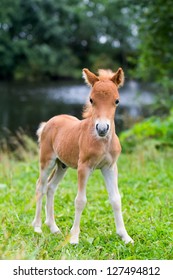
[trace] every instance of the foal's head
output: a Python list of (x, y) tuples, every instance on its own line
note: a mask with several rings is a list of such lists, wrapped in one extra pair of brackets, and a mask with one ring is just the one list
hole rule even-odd
[(87, 69), (83, 69), (83, 75), (88, 85), (91, 86), (90, 103), (87, 107), (83, 114), (84, 118), (91, 117), (95, 120), (95, 128), (96, 132), (99, 137), (105, 137), (109, 134), (111, 126), (114, 121), (115, 110), (119, 103), (119, 97), (118, 88), (123, 85), (124, 81), (124, 72), (120, 67), (116, 73), (109, 70), (99, 70), (99, 76), (97, 76), (91, 72)]

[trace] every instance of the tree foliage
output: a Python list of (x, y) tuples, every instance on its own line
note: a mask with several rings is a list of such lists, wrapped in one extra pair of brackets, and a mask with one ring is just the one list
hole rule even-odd
[(139, 36), (138, 59), (136, 60), (137, 70), (136, 72), (138, 77), (151, 81), (154, 81), (161, 85), (164, 92), (170, 93), (172, 89), (173, 85), (173, 70), (172, 72), (173, 66), (172, 43), (173, 41), (173, 9), (172, 0), (154, 0), (149, 2), (144, 0), (141, 0), (139, 4), (138, 1), (134, 1), (132, 10), (136, 17), (136, 23), (138, 27)]
[(3, 77), (27, 78), (41, 76), (60, 77), (77, 77), (82, 67), (93, 67), (93, 69), (101, 66), (112, 67), (116, 68), (115, 62), (127, 64), (127, 55), (129, 44), (125, 37), (129, 30), (127, 24), (122, 18), (120, 2), (116, 0), (110, 1), (102, 0), (98, 1), (94, 0), (18, 0), (1, 0), (0, 21), (0, 76)]
[(149, 2), (145, 0), (138, 1), (134, 0), (63, 0), (0, 0), (0, 78), (20, 78), (35, 79), (41, 77), (49, 77), (53, 78), (62, 77), (80, 77), (82, 67), (91, 67), (94, 71), (101, 67), (114, 69), (120, 65), (126, 68), (136, 68), (135, 75), (143, 79), (155, 81), (159, 82), (165, 91), (169, 91), (172, 87), (172, 73), (173, 63), (172, 48), (173, 26), (173, 9), (172, 0), (154, 0)]

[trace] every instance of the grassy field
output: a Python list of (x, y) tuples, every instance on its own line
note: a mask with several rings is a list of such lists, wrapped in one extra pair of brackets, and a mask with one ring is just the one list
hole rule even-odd
[(74, 214), (74, 201), (77, 189), (76, 185), (77, 177), (76, 171), (69, 169), (64, 179), (60, 184), (55, 196), (55, 217), (58, 225), (62, 231), (62, 235), (54, 235), (50, 233), (48, 228), (44, 224), (45, 214), (43, 210), (43, 234), (39, 235), (33, 232), (31, 225), (35, 211), (35, 185), (38, 175), (38, 162), (37, 157), (25, 154), (25, 161), (20, 161), (10, 157), (6, 154), (1, 154), (0, 171), (0, 203), (1, 207), (0, 222), (0, 259), (95, 259), (99, 260), (116, 259), (137, 259), (142, 260), (149, 259), (173, 259), (173, 155), (173, 150), (158, 151), (146, 144), (141, 148), (130, 154), (122, 154), (119, 159), (118, 163), (119, 171), (119, 187), (122, 198), (123, 212), (126, 227), (129, 233), (136, 243), (133, 245), (125, 245), (118, 237), (115, 232), (115, 228), (112, 210), (108, 200), (108, 197), (100, 171), (95, 171), (88, 182), (87, 189), (87, 194), (88, 202), (82, 216), (80, 241), (79, 245), (73, 245), (69, 244), (69, 233), (73, 222)]

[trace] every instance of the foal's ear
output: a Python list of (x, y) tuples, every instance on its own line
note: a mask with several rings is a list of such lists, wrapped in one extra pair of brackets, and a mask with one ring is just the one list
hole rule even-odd
[(88, 70), (89, 69), (84, 68), (83, 71), (83, 77), (88, 85), (90, 86), (94, 86), (95, 82), (99, 81), (99, 78), (93, 73)]
[(117, 72), (115, 73), (111, 79), (117, 86), (119, 88), (121, 86), (123, 86), (124, 82), (124, 73), (122, 69), (123, 68), (119, 68)]

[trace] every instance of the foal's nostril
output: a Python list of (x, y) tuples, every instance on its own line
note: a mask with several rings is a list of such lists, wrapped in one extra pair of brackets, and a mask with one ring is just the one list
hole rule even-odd
[(97, 132), (99, 136), (104, 137), (107, 133), (109, 129), (109, 125), (104, 123), (97, 123), (95, 127), (96, 127)]

